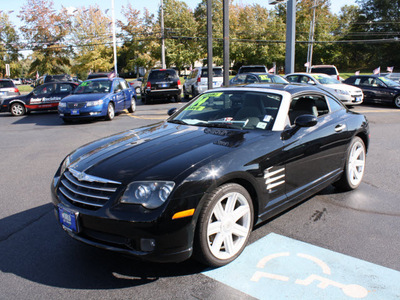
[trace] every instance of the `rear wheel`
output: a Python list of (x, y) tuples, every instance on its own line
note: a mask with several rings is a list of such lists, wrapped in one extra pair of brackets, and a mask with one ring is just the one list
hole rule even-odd
[(110, 102), (108, 105), (107, 111), (106, 120), (112, 120), (115, 116), (115, 111), (113, 103)]
[(20, 103), (16, 102), (18, 103), (13, 103), (11, 106), (10, 111), (13, 116), (20, 116), (25, 114), (26, 113), (26, 109), (24, 105)]
[(131, 113), (135, 112), (136, 110), (136, 101), (134, 97), (131, 99), (131, 103), (129, 109), (128, 107), (128, 112)]
[(355, 189), (360, 185), (364, 175), (366, 159), (366, 149), (365, 145), (363, 141), (360, 137), (355, 137), (352, 141), (349, 148), (347, 155), (346, 162), (343, 174), (341, 178), (334, 185), (343, 190), (347, 191)]
[(400, 95), (398, 95), (394, 100), (394, 104), (396, 108), (400, 108)]
[(232, 261), (240, 255), (247, 243), (252, 229), (254, 213), (252, 201), (250, 196), (246, 189), (237, 184), (231, 183), (219, 187), (212, 192), (208, 197), (200, 214), (195, 239), (195, 257), (200, 261), (208, 265), (216, 267), (225, 265)]
[(140, 92), (140, 87), (136, 87), (135, 90), (136, 94), (140, 94), (141, 90)]

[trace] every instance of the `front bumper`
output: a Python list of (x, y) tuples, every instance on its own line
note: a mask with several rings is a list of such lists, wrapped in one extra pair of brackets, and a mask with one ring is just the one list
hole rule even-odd
[(73, 238), (86, 244), (100, 248), (136, 257), (145, 260), (157, 262), (180, 262), (189, 258), (192, 254), (192, 248), (195, 225), (192, 217), (185, 218), (174, 220), (164, 217), (162, 210), (152, 212), (144, 213), (144, 208), (137, 205), (114, 205), (109, 203), (97, 210), (90, 210), (74, 206), (56, 189), (53, 181), (52, 188), (52, 199), (57, 218), (60, 223), (59, 208), (70, 211), (76, 214), (77, 226), (77, 230), (73, 231), (65, 226), (61, 225), (66, 232)]
[(96, 106), (86, 107), (73, 109), (69, 108), (62, 108), (58, 107), (58, 112), (60, 116), (61, 117), (71, 119), (92, 118), (98, 117), (102, 117), (106, 116), (107, 112), (107, 107), (106, 109), (103, 105), (100, 105)]

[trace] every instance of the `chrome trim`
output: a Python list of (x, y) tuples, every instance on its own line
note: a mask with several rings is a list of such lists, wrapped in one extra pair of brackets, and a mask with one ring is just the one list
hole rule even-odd
[(87, 197), (104, 200), (108, 200), (111, 198), (98, 195), (85, 193), (84, 193), (77, 190), (72, 187), (69, 182), (65, 180), (61, 180), (61, 182), (66, 189), (67, 187), (67, 189), (75, 194), (80, 195), (86, 197)]
[(114, 192), (118, 189), (116, 188), (112, 188), (98, 187), (86, 185), (77, 180), (74, 176), (72, 176), (67, 172), (65, 172), (64, 175), (69, 181), (78, 186), (84, 188), (101, 191), (108, 192)]
[(120, 185), (122, 183), (114, 181), (98, 177), (86, 174), (85, 172), (81, 172), (73, 169), (72, 168), (68, 168), (68, 169), (73, 176), (80, 181), (96, 182), (100, 183), (111, 184), (118, 184)]
[(59, 189), (62, 194), (69, 199), (75, 202), (91, 206), (100, 207), (104, 206), (102, 205), (104, 204), (100, 204), (89, 202), (88, 202), (81, 200), (75, 198), (70, 195), (66, 192), (64, 191), (63, 187), (60, 187)]

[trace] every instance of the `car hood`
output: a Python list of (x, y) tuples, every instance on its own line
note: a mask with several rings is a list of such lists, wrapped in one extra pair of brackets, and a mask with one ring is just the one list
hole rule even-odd
[(63, 102), (82, 102), (99, 100), (107, 96), (109, 94), (107, 93), (95, 93), (91, 94), (73, 94), (68, 96), (61, 100)]
[(360, 92), (361, 90), (360, 88), (356, 87), (346, 84), (326, 84), (325, 87), (330, 88), (336, 90), (334, 89), (345, 90), (351, 92)]
[(256, 141), (259, 133), (236, 130), (179, 125), (164, 122), (140, 129), (127, 131), (89, 144), (78, 149), (71, 155), (71, 168), (90, 175), (120, 182), (126, 184), (134, 180), (173, 180), (188, 169), (196, 170), (201, 166), (225, 155), (241, 148), (246, 144)]

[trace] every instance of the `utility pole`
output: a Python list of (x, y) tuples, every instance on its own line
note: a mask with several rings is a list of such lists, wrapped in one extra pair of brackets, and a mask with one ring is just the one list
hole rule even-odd
[(114, 72), (116, 77), (118, 77), (117, 62), (117, 58), (116, 41), (116, 37), (115, 20), (115, 15), (114, 0), (111, 0), (112, 10), (112, 21), (113, 39), (113, 44), (114, 62)]
[(223, 73), (223, 85), (228, 87), (229, 83), (229, 76), (230, 62), (229, 58), (230, 54), (229, 47), (230, 47), (229, 42), (230, 42), (229, 37), (229, 0), (223, 0)]
[(213, 45), (212, 32), (212, 0), (207, 0), (207, 57), (208, 77), (208, 89), (212, 89), (213, 87), (213, 50), (212, 43)]
[(162, 69), (164, 69), (166, 68), (165, 57), (165, 44), (164, 27), (164, 21), (163, 4), (163, 0), (161, 0), (161, 7), (160, 5), (161, 11), (161, 55), (162, 65)]
[(295, 61), (295, 50), (296, 16), (296, 0), (288, 0), (287, 3), (286, 34), (286, 44), (285, 67), (285, 74), (291, 73), (295, 71), (294, 69)]
[(309, 40), (307, 56), (307, 67), (306, 72), (309, 73), (312, 65), (313, 47), (314, 40), (315, 24), (315, 13), (317, 5), (316, 4), (317, 0), (314, 0), (314, 4), (312, 8), (313, 10), (313, 15), (312, 20), (310, 26)]

